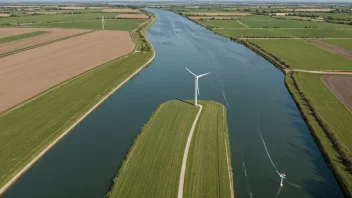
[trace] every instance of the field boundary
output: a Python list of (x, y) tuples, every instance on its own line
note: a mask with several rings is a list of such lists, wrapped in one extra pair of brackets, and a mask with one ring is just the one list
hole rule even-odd
[(181, 169), (179, 183), (178, 194), (178, 198), (182, 198), (183, 197), (184, 181), (186, 169), (187, 163), (188, 154), (194, 131), (195, 128), (197, 124), (198, 120), (199, 117), (203, 107), (202, 105), (198, 104), (197, 106), (201, 107), (200, 108), (197, 114), (192, 126), (189, 134), (184, 152), (184, 156), (183, 157)]
[(244, 29), (248, 29), (249, 27), (238, 20), (235, 20), (246, 28)]
[(94, 32), (96, 30), (91, 30), (93, 31), (89, 31), (85, 32), (70, 36), (54, 40), (50, 41), (35, 45), (31, 46), (16, 50), (8, 52), (6, 52), (2, 54), (0, 54), (0, 58), (11, 55), (25, 51), (39, 47), (50, 44), (64, 40), (72, 38), (86, 34)]
[[(33, 159), (23, 168), (11, 179), (4, 186), (0, 188), (0, 195), (1, 195), (12, 185), (26, 172), (54, 146), (65, 136), (83, 120), (92, 112), (98, 107), (108, 98), (127, 82), (142, 70), (154, 60), (155, 56), (155, 51), (153, 47), (147, 38), (146, 40), (151, 47), (153, 55), (148, 61), (132, 74), (128, 77), (121, 83), (107, 94), (97, 103), (84, 114), (67, 129), (57, 138), (52, 142)], [(49, 92), (48, 90), (47, 92), (43, 93), (39, 96), (35, 97), (37, 98)], [(61, 84), (57, 86), (56, 85), (55, 89), (63, 85)], [(152, 20), (151, 25), (157, 19), (155, 18), (156, 19)], [(127, 55), (121, 58), (127, 57), (129, 54), (128, 55)], [(95, 68), (94, 69), (101, 67), (99, 66)], [(78, 79), (78, 76), (74, 77)], [(70, 79), (71, 82), (74, 79)], [(70, 81), (67, 81), (63, 83), (66, 83)], [(89, 72), (93, 71), (94, 70), (90, 70)], [(26, 103), (30, 102), (31, 101), (27, 101)], [(1, 117), (5, 114), (1, 115), (0, 116)], [(24, 105), (26, 104), (22, 104), (22, 106)], [(105, 62), (103, 65), (106, 64)], [(80, 76), (83, 75), (82, 73)], [(34, 99), (30, 100), (33, 101)], [(112, 60), (113, 61), (117, 59)], [(88, 72), (84, 73), (85, 74)], [(54, 89), (49, 89), (52, 90)]]
[[(229, 139), (228, 128), (225, 133), (225, 137), (224, 141), (225, 145), (226, 155), (228, 157), (226, 157), (228, 169), (229, 182), (231, 194), (231, 198), (234, 198), (235, 196), (233, 182), (233, 173), (231, 163), (231, 157), (230, 148), (228, 150), (228, 146), (229, 148), (230, 146)], [(223, 107), (223, 111), (224, 123), (225, 121), (224, 126), (227, 126), (227, 119), (225, 115), (225, 107), (226, 106), (222, 105)]]

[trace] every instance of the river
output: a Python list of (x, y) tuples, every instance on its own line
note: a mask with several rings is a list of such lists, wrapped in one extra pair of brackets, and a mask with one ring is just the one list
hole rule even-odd
[[(103, 197), (109, 189), (116, 174), (134, 139), (151, 114), (162, 103), (174, 98), (194, 99), (194, 78), (185, 70), (185, 66), (197, 74), (212, 72), (208, 75), (199, 79), (200, 95), (199, 99), (218, 101), (226, 105), (231, 148), (232, 166), (234, 170), (235, 193), (238, 198), (255, 197), (343, 197), (341, 191), (317, 147), (299, 111), (284, 84), (284, 75), (269, 62), (260, 56), (243, 46), (213, 33), (183, 17), (167, 11), (149, 9), (159, 17), (148, 31), (147, 36), (156, 50), (155, 60), (137, 76), (127, 83), (76, 127), (60, 142), (52, 149), (29, 171), (11, 187), (4, 197), (63, 197), (68, 198), (73, 197), (96, 198)], [(258, 129), (259, 127), (274, 162), (280, 172), (285, 172), (287, 176), (283, 188), (279, 188), (280, 179), (266, 153)]]

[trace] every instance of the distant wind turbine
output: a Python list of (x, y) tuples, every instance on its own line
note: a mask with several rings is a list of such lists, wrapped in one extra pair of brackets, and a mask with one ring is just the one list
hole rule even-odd
[(104, 25), (108, 25), (107, 24), (104, 19), (104, 17), (103, 15), (101, 19), (102, 23), (102, 28), (104, 31)]
[(210, 72), (208, 73), (203, 74), (196, 76), (198, 75), (196, 75), (187, 68), (185, 69), (188, 70), (195, 78), (195, 106), (197, 106), (197, 94), (200, 95), (199, 90), (198, 82), (198, 78), (199, 78), (206, 75), (210, 74)]

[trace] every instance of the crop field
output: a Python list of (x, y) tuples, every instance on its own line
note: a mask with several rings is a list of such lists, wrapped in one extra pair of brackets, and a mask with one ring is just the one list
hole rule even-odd
[[(75, 28), (82, 29), (100, 29), (102, 28), (101, 21), (99, 20), (89, 20), (85, 21), (64, 22), (56, 23), (50, 23), (32, 24), (31, 27), (43, 27), (62, 28), (72, 28), (77, 29)], [(146, 21), (144, 20), (146, 19), (116, 19), (112, 20), (105, 20), (107, 24), (105, 27), (106, 30), (113, 30), (130, 31), (135, 29), (141, 24)]]
[(352, 51), (352, 40), (340, 39), (323, 39), (322, 41), (336, 46)]
[[(177, 197), (179, 180), (184, 150), (190, 130), (199, 108), (183, 101), (172, 100), (161, 105), (143, 128), (141, 133), (136, 140), (117, 176), (114, 180), (114, 184), (111, 190), (108, 194), (110, 198), (117, 197)], [(191, 147), (188, 157), (185, 181), (184, 197), (231, 197), (231, 191), (229, 177), (229, 167), (227, 163), (226, 146), (229, 151), (225, 108), (221, 104), (214, 102), (209, 102), (201, 101), (203, 106), (203, 110), (199, 119), (195, 133), (192, 139)], [(208, 179), (204, 180), (205, 175)]]
[(4, 57), (0, 59), (0, 67), (2, 72), (0, 75), (0, 91), (2, 94), (2, 99), (0, 103), (0, 112), (10, 108), (62, 82), (104, 63), (127, 54), (133, 51), (135, 46), (128, 32), (108, 31), (97, 31), (36, 48), (9, 56)]
[(149, 17), (147, 15), (143, 14), (121, 14), (119, 15), (115, 18), (120, 18), (135, 19), (148, 19)]
[(0, 38), (3, 38), (13, 36), (24, 34), (26, 34), (32, 32), (37, 30), (35, 30), (27, 28), (0, 28)]
[[(298, 85), (302, 91), (311, 102), (318, 115), (319, 115), (332, 131), (338, 142), (349, 154), (351, 157), (352, 141), (352, 135), (350, 132), (352, 125), (351, 118), (352, 120), (352, 115), (349, 111), (329, 89), (324, 85), (321, 75), (297, 72), (295, 72), (294, 75)], [(331, 143), (331, 142), (313, 117), (307, 106), (303, 103), (301, 98), (295, 90), (294, 96), (299, 102), (303, 112), (308, 120), (308, 122), (313, 129), (316, 136), (324, 151), (327, 155), (335, 171), (342, 183), (347, 193), (352, 194), (352, 175), (348, 172), (343, 164), (342, 164), (340, 155), (336, 151)], [(288, 82), (289, 87), (292, 87), (292, 83)]]
[(185, 15), (190, 16), (249, 16), (253, 14), (246, 12), (188, 12), (186, 13), (185, 14)]
[(292, 39), (254, 39), (250, 41), (259, 46), (264, 50), (273, 54), (290, 65), (290, 66), (295, 69), (320, 70), (352, 70), (352, 61), (319, 47), (312, 44), (304, 40)]
[(44, 34), (49, 33), (45, 31), (35, 31), (37, 32), (32, 32), (24, 34), (17, 35), (8, 37), (0, 38), (0, 43), (5, 43), (9, 42), (23, 39), (33, 37)]
[(275, 19), (273, 20), (269, 20), (265, 21), (261, 20), (242, 20), (244, 24), (251, 28), (309, 28), (328, 29), (352, 29), (352, 26), (347, 25), (337, 24), (322, 22), (305, 21), (291, 20), (285, 20)]
[[(3, 43), (0, 47), (0, 54), (3, 54), (30, 47), (59, 39), (65, 38), (76, 35), (88, 32), (87, 30), (71, 29), (73, 30), (61, 29), (54, 29), (46, 28), (48, 29), (40, 28), (27, 28), (33, 32), (31, 32), (26, 34), (26, 35), (31, 34), (38, 32), (43, 32), (46, 34), (41, 34), (34, 36), (30, 37), (26, 37), (19, 40), (13, 40), (10, 42)], [(15, 35), (17, 36), (12, 36), (17, 38), (21, 36), (22, 35)], [(4, 40), (10, 37), (5, 37)], [(0, 28), (3, 29), (7, 29), (5, 28)], [(21, 28), (16, 28), (19, 29)]]
[(20, 23), (34, 23), (55, 22), (64, 22), (71, 21), (88, 20), (92, 20), (101, 18), (102, 15), (106, 18), (115, 18), (117, 14), (115, 13), (103, 13), (105, 14), (99, 13), (87, 13), (85, 14), (66, 14), (46, 15), (42, 15), (22, 16), (18, 17), (0, 18), (0, 25), (6, 24), (17, 25)]
[(141, 132), (129, 154), (125, 162), (122, 166), (119, 172), (118, 177), (114, 179), (114, 185), (111, 191), (110, 197), (177, 197), (179, 180), (183, 155), (186, 143), (190, 130), (199, 108), (187, 103), (179, 101), (170, 101), (161, 105), (158, 109), (152, 116)]
[(136, 9), (124, 8), (107, 8), (102, 10), (104, 12), (122, 13), (141, 13), (140, 11)]
[(202, 20), (198, 20), (198, 22), (203, 24), (204, 25), (215, 28), (247, 28), (241, 24), (236, 20)]
[(342, 56), (348, 59), (352, 60), (352, 51), (347, 50), (328, 43), (326, 43), (316, 39), (305, 39), (308, 41), (316, 45), (332, 52)]
[[(184, 197), (194, 198), (198, 197), (203, 198), (207, 197), (212, 198), (230, 198), (232, 189), (232, 179), (228, 174), (232, 174), (230, 169), (231, 165), (230, 159), (227, 159), (230, 151), (228, 140), (228, 133), (227, 128), (225, 107), (219, 103), (213, 102), (199, 102), (204, 106), (198, 122), (192, 141), (190, 149), (185, 177), (184, 193)], [(230, 163), (228, 167), (228, 162)]]
[(350, 76), (336, 76), (330, 75), (332, 76), (325, 76), (322, 79), (325, 83), (328, 88), (334, 93), (336, 97), (338, 97), (343, 104), (352, 112), (352, 77)]

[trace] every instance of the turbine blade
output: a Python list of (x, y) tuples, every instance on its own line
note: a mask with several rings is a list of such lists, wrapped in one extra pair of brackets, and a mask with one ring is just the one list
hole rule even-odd
[(207, 73), (196, 76), (197, 78), (210, 74), (210, 73), (211, 72)]
[(187, 68), (185, 69), (187, 70), (193, 75), (196, 77), (198, 77), (196, 75)]

